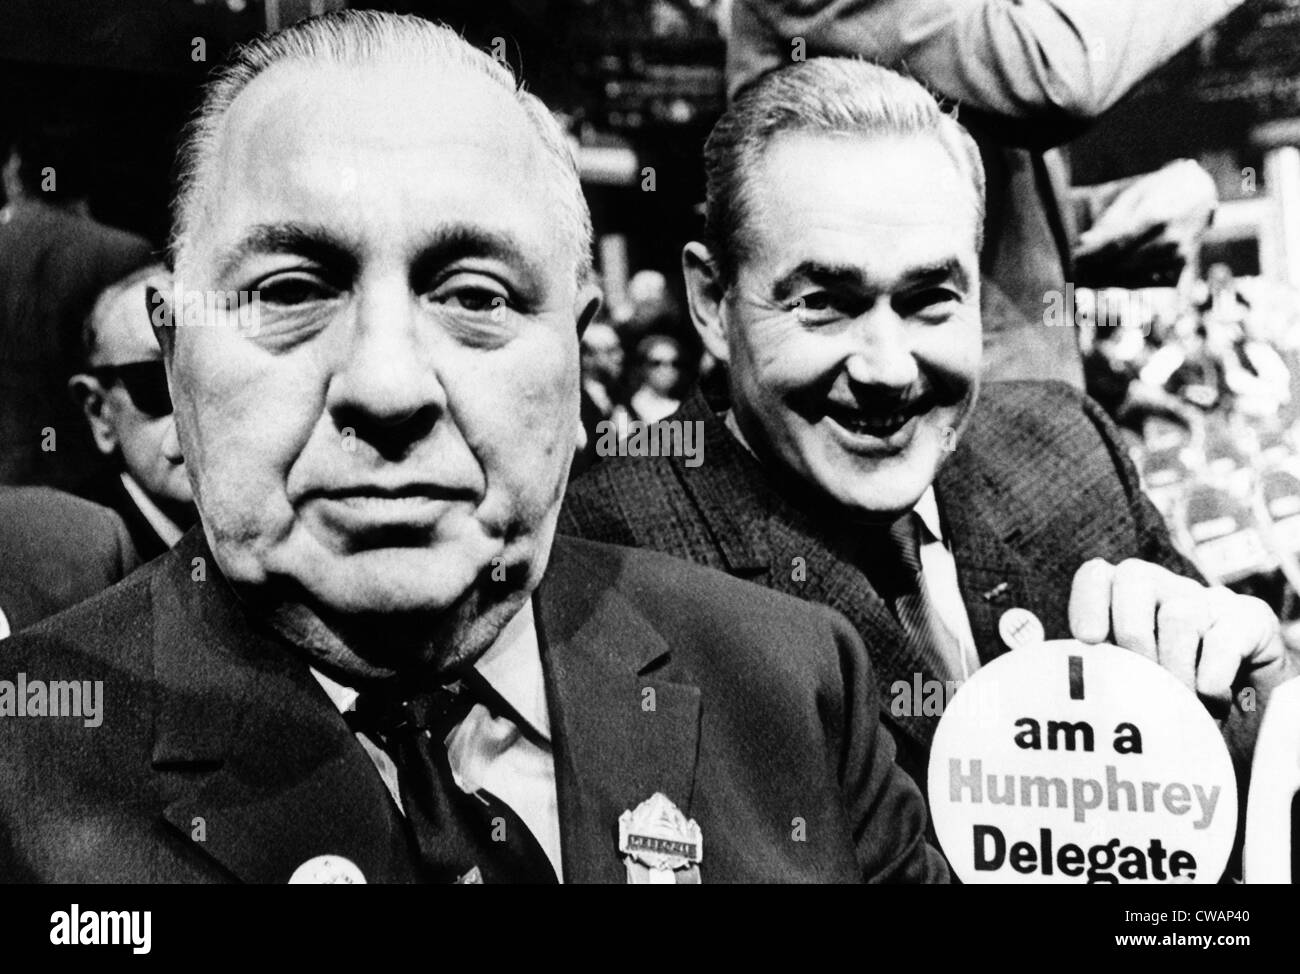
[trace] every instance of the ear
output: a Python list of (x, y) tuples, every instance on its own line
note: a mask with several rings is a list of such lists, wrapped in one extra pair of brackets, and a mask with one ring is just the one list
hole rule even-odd
[(89, 374), (79, 373), (69, 378), (68, 387), (74, 399), (81, 407), (88, 421), (92, 436), (99, 451), (106, 456), (112, 455), (119, 448), (115, 427), (112, 421), (112, 407), (99, 380)]
[[(599, 287), (593, 283), (588, 283), (579, 287), (575, 300), (574, 311), (578, 337), (580, 337), (599, 312), (602, 304), (602, 293)], [(578, 413), (576, 420), (575, 455), (583, 451), (587, 444), (587, 432), (582, 421), (580, 396)]]
[(695, 327), (705, 347), (714, 358), (725, 363), (729, 358), (726, 323), (723, 304), (726, 291), (721, 283), (715, 263), (707, 247), (697, 242), (690, 242), (682, 250), (682, 267), (689, 312)]
[(155, 339), (162, 351), (166, 361), (170, 364), (175, 338), (174, 324), (175, 317), (170, 294), (151, 284), (145, 287), (146, 309)]
[(592, 282), (579, 287), (575, 299), (574, 312), (578, 336), (582, 335), (586, 328), (596, 316), (602, 305), (602, 293), (599, 287)]

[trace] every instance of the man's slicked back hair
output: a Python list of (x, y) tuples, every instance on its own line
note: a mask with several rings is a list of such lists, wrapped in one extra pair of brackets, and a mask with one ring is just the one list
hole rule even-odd
[(294, 62), (363, 67), (373, 64), (407, 64), (444, 68), (484, 78), (511, 94), (530, 120), (554, 172), (556, 201), (562, 212), (560, 229), (572, 248), (580, 284), (591, 278), (592, 223), (570, 147), (561, 126), (536, 96), (527, 91), (508, 66), (475, 47), (445, 25), (413, 16), (371, 11), (344, 10), (304, 20), (280, 32), (259, 37), (237, 48), (205, 86), (199, 110), (183, 132), (178, 154), (168, 257), (173, 268), (183, 265), (201, 218), (222, 123), (234, 101), (255, 78), (277, 64)]
[(985, 175), (978, 148), (968, 133), (919, 82), (864, 60), (826, 57), (809, 59), (766, 74), (744, 90), (715, 125), (705, 144), (706, 196), (705, 239), (724, 287), (734, 282), (737, 266), (747, 258), (745, 222), (748, 215), (747, 180), (773, 140), (784, 132), (866, 137), (935, 137), (950, 155), (959, 174), (970, 179), (975, 206), (977, 250), (982, 243), (985, 202)]

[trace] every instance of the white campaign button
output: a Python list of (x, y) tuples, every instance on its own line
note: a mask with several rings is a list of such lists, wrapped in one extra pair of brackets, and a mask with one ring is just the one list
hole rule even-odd
[(1033, 613), (1026, 609), (1015, 607), (1003, 613), (999, 620), (999, 634), (1008, 648), (1013, 650), (1043, 643), (1045, 639), (1045, 631), (1041, 622)]
[(956, 874), (966, 883), (1040, 883), (1217, 882), (1233, 847), (1238, 807), (1234, 769), (1219, 729), (1198, 698), (1175, 677), (1142, 655), (1115, 647), (1061, 640), (1003, 654), (979, 669), (960, 689), (946, 708), (934, 735), (928, 772), (928, 793), (936, 835)]
[(297, 868), (289, 879), (289, 884), (366, 884), (365, 877), (357, 865), (345, 857), (334, 855), (320, 855), (306, 861)]

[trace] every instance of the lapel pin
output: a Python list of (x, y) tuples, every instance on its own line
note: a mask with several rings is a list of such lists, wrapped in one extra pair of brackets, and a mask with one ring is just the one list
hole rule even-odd
[(289, 884), (366, 884), (366, 879), (358, 866), (347, 858), (336, 855), (320, 855), (307, 860), (296, 869), (289, 879)]
[(1009, 588), (1009, 584), (1005, 581), (997, 583), (997, 585), (981, 594), (983, 599), (990, 602), (1002, 596)]
[(619, 849), (625, 861), (629, 884), (697, 884), (701, 882), (698, 864), (702, 861), (702, 831), (694, 819), (688, 819), (664, 794), (658, 792), (632, 810), (623, 812), (619, 819)]
[(1041, 644), (1045, 641), (1045, 630), (1038, 617), (1025, 608), (1013, 607), (1002, 614), (998, 622), (999, 633), (1003, 641), (1009, 649), (1014, 650)]

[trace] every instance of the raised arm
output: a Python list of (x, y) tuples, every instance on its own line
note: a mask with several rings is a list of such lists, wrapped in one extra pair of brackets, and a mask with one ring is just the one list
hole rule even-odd
[(728, 86), (732, 94), (762, 73), (792, 60), (796, 37), (804, 40), (804, 56), (860, 56), (909, 72), (944, 96), (986, 115), (1058, 125), (1093, 118), (1107, 110), (1142, 79), (1236, 7), (1243, 0), (735, 0), (728, 54)]

